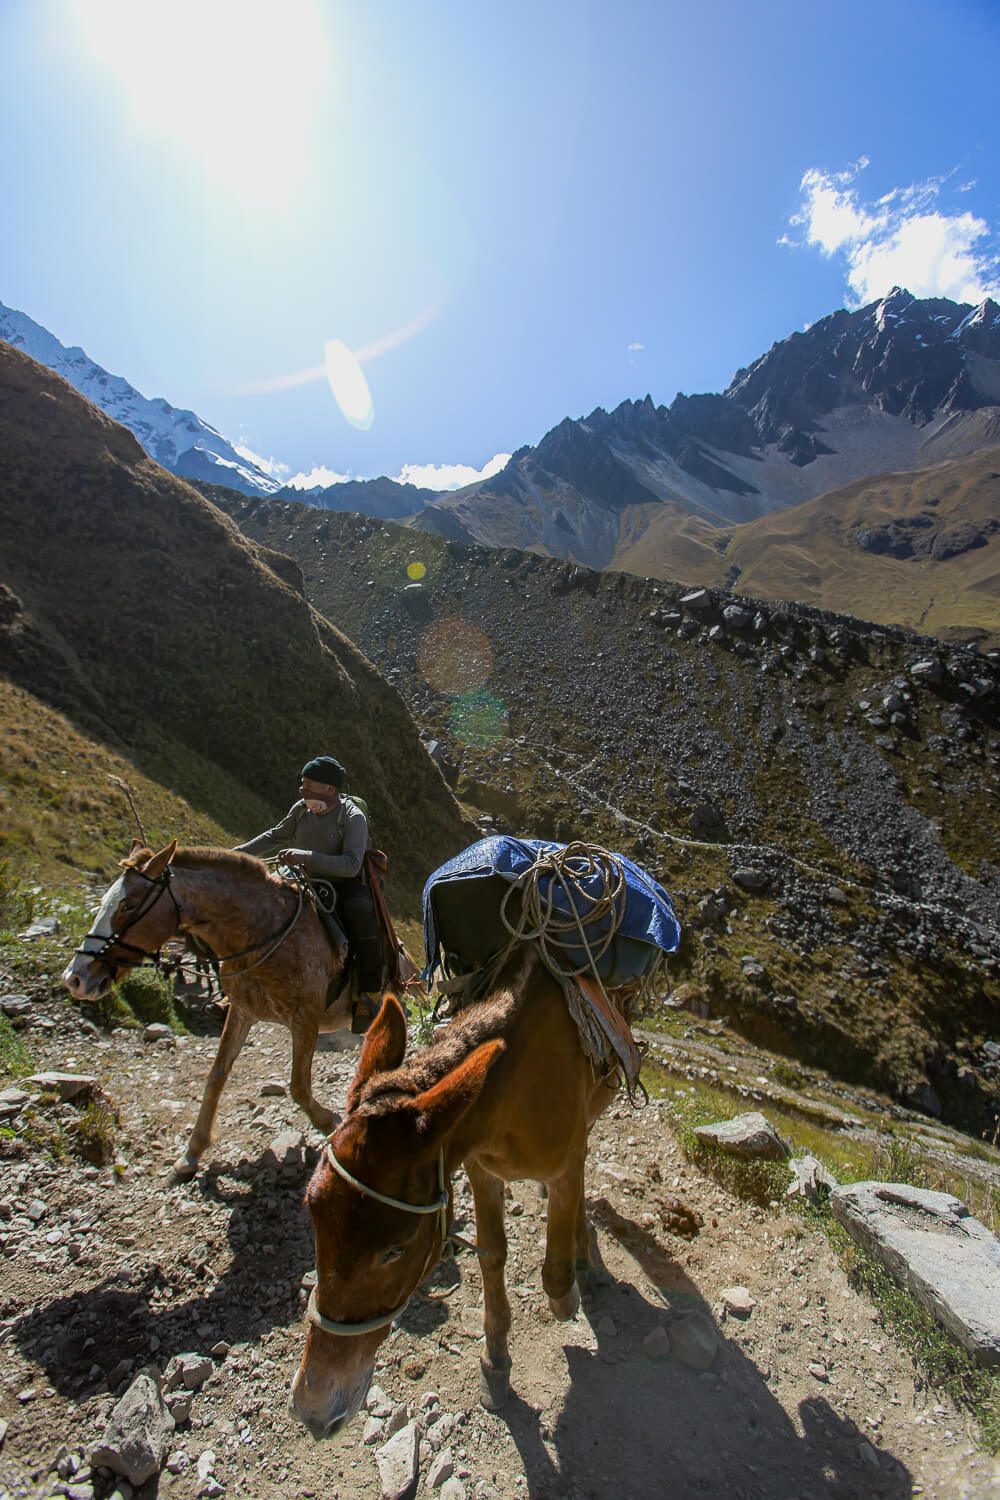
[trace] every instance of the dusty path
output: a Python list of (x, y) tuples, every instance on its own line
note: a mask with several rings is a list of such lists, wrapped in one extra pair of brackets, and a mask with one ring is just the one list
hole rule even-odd
[[(418, 1494), (477, 1497), (725, 1497), (732, 1500), (801, 1500), (874, 1496), (982, 1500), (1000, 1494), (1000, 1462), (977, 1453), (966, 1417), (916, 1384), (910, 1362), (893, 1344), (871, 1304), (850, 1289), (823, 1236), (782, 1211), (748, 1208), (684, 1161), (657, 1106), (637, 1114), (624, 1106), (598, 1126), (593, 1139), (587, 1188), (610, 1281), (571, 1323), (555, 1324), (540, 1289), (544, 1204), (533, 1184), (514, 1185), (509, 1205), (515, 1396), (502, 1414), (487, 1414), (476, 1405), (479, 1277), (470, 1257), (442, 1270), (385, 1345), (376, 1375), (389, 1425), (359, 1420), (338, 1445), (316, 1446), (285, 1412), (287, 1387), (301, 1346), (301, 1279), (313, 1261), (301, 1197), (318, 1141), (288, 1097), (264, 1092), (265, 1084), (287, 1078), (288, 1035), (277, 1028), (257, 1028), (222, 1101), (222, 1132), (205, 1173), (189, 1186), (167, 1187), (163, 1174), (191, 1120), (215, 1041), (201, 1038), (149, 1044), (136, 1031), (99, 1037), (60, 1002), (51, 1002), (52, 1031), (29, 1033), (33, 1052), (48, 1066), (97, 1073), (122, 1108), (121, 1170), (88, 1168), (73, 1155), (56, 1166), (38, 1150), (4, 1142), (0, 1165), (0, 1418), (9, 1424), (0, 1456), (0, 1495), (103, 1497), (113, 1481), (72, 1465), (100, 1436), (114, 1398), (139, 1368), (185, 1351), (213, 1352), (213, 1373), (193, 1398), (190, 1421), (176, 1430), (170, 1469), (142, 1487), (139, 1496), (381, 1496), (375, 1452), (407, 1414), (424, 1423)], [(703, 1308), (715, 1322), (720, 1346), (710, 1371), (650, 1356), (642, 1341), (676, 1309)], [(319, 1097), (342, 1106), (354, 1054), (325, 1051), (315, 1065)], [(670, 1233), (660, 1207), (674, 1193), (703, 1214), (704, 1228), (691, 1244)], [(261, 1164), (268, 1144), (287, 1130), (305, 1133), (306, 1149), (284, 1166)], [(758, 1304), (746, 1320), (723, 1315), (719, 1293), (736, 1284), (748, 1287)], [(62, 1449), (64, 1480), (52, 1470)]]

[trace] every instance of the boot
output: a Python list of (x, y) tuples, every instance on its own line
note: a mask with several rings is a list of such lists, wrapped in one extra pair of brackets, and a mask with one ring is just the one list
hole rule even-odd
[(351, 1033), (362, 1036), (368, 1029), (378, 1013), (380, 1002), (370, 994), (362, 993), (352, 1008)]

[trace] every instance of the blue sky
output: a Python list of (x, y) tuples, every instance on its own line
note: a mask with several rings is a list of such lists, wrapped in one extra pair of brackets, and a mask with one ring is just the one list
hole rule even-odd
[[(995, 116), (1000, 10), (993, 0), (842, 0), (839, 4), (738, 0), (487, 3), (452, 0), (282, 0), (3, 0), (0, 10), (4, 87), (0, 99), (0, 296), (141, 389), (193, 410), (291, 475), (321, 466), (336, 474), (434, 476), (423, 465), (480, 467), (570, 417), (629, 398), (719, 389), (776, 340), (846, 303), (864, 302), (900, 280), (919, 293), (979, 297), (999, 284), (1000, 177)], [(344, 380), (364, 374), (352, 425), (325, 375), (328, 364), (343, 402)]]

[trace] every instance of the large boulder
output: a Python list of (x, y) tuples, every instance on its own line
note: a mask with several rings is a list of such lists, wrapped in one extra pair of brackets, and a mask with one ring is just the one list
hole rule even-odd
[(747, 1158), (782, 1160), (790, 1155), (789, 1146), (762, 1113), (751, 1111), (731, 1119), (697, 1127), (695, 1133), (699, 1140), (732, 1155)]
[(863, 1182), (839, 1187), (832, 1192), (830, 1202), (834, 1216), (858, 1242), (885, 1266), (894, 1279), (908, 1290), (980, 1365), (1000, 1365), (1000, 1241), (954, 1196), (895, 1183)]

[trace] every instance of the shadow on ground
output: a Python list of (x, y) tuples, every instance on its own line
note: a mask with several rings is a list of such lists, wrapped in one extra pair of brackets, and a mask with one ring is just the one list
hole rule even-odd
[(840, 1416), (823, 1397), (800, 1403), (801, 1434), (770, 1389), (765, 1375), (716, 1324), (720, 1346), (710, 1369), (698, 1372), (673, 1358), (651, 1359), (643, 1350), (645, 1336), (693, 1310), (711, 1319), (711, 1312), (695, 1283), (650, 1233), (599, 1199), (587, 1205), (594, 1218), (633, 1257), (663, 1299), (652, 1302), (632, 1285), (603, 1275), (583, 1306), (597, 1348), (564, 1344), (570, 1385), (562, 1409), (551, 1426), (525, 1401), (514, 1395), (501, 1414), (521, 1455), (532, 1500), (551, 1500), (569, 1493), (601, 1500), (612, 1494), (690, 1500), (827, 1500), (907, 1500), (913, 1493), (909, 1471), (884, 1450), (876, 1453), (853, 1422)]

